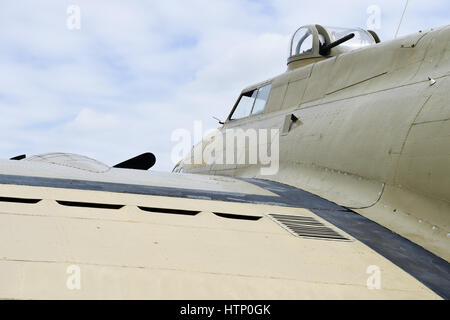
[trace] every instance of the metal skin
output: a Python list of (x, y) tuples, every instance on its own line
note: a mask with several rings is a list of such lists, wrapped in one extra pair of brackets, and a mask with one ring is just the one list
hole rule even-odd
[[(263, 113), (238, 120), (227, 120), (221, 130), (232, 128), (280, 128), (280, 162), (277, 174), (261, 176), (260, 165), (180, 164), (174, 169), (178, 174), (139, 170), (150, 165), (112, 167), (80, 155), (56, 153), (0, 161), (0, 299), (443, 299), (450, 299), (449, 231), (450, 195), (450, 109), (448, 104), (450, 88), (450, 26), (345, 53), (333, 48), (329, 56), (291, 61), (287, 72), (243, 91), (271, 83), (271, 92)], [(336, 233), (347, 240), (335, 240), (325, 237)], [(304, 232), (306, 237), (291, 231)], [(296, 221), (295, 229), (288, 224)]]
[[(280, 167), (278, 173), (272, 176), (260, 176), (258, 165), (183, 165), (183, 172), (262, 178), (282, 182), (313, 193), (357, 212), (422, 246), (449, 261), (450, 222), (450, 26), (419, 33), (396, 40), (378, 44), (303, 65), (262, 83), (272, 83), (271, 92), (263, 114), (235, 120), (228, 120), (220, 130), (224, 131), (231, 128), (277, 128), (282, 130), (286, 120), (293, 113), (301, 122), (280, 135)], [(242, 91), (245, 92), (260, 85), (256, 85)]]

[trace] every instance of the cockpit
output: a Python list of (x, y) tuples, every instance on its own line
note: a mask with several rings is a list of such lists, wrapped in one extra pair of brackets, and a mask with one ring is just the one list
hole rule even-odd
[(290, 44), (289, 57), (287, 62), (289, 70), (294, 69), (332, 56), (381, 42), (378, 36), (374, 31), (357, 28), (324, 27), (320, 25), (309, 25), (298, 28), (292, 37)]
[[(318, 24), (305, 26), (298, 28), (290, 40), (289, 56), (287, 61), (288, 71), (347, 52), (375, 44), (381, 42), (378, 36), (374, 31), (357, 28), (324, 27)], [(232, 110), (226, 121), (230, 121), (258, 115), (264, 113), (267, 105), (270, 107), (270, 101), (269, 97), (279, 105), (285, 103), (282, 85), (272, 89), (272, 82), (267, 81), (244, 89)]]

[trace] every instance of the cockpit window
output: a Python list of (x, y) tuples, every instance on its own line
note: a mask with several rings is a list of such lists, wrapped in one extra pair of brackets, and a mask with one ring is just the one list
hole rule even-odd
[(256, 114), (261, 113), (263, 112), (267, 102), (269, 95), (271, 87), (271, 85), (270, 84), (259, 88), (255, 102), (253, 107), (252, 114)]
[(246, 92), (242, 94), (236, 107), (229, 120), (233, 120), (243, 118), (248, 116), (252, 114), (258, 114), (263, 112), (267, 102), (271, 88), (271, 84)]
[(249, 116), (252, 110), (255, 100), (257, 93), (257, 89), (250, 91), (242, 94), (238, 103), (238, 104), (233, 113), (231, 119), (238, 119)]

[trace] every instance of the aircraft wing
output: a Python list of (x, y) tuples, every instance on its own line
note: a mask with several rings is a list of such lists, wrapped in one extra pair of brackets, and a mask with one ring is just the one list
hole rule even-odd
[(448, 263), (419, 246), (358, 214), (300, 189), (268, 180), (165, 173), (109, 167), (90, 159), (62, 154), (51, 157), (38, 157), (18, 161), (0, 160), (0, 294), (0, 298), (43, 298), (74, 299), (83, 298), (209, 299), (437, 299), (450, 297), (450, 280)]

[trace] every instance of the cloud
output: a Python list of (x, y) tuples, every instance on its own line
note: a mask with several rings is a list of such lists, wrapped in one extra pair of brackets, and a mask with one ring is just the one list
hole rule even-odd
[[(368, 17), (366, 11), (369, 5), (378, 4), (382, 11), (382, 24), (379, 33), (384, 41), (391, 39), (398, 24), (403, 7), (402, 1), (336, 1), (244, 0), (138, 1), (80, 0), (74, 1), (22, 0), (4, 2), (0, 14), (0, 113), (0, 156), (6, 158), (21, 153), (33, 154), (54, 151), (81, 153), (109, 164), (114, 164), (145, 151), (153, 151), (157, 157), (156, 170), (169, 170), (174, 166), (169, 157), (174, 143), (170, 142), (171, 133), (178, 128), (193, 130), (193, 121), (202, 120), (205, 131), (218, 125), (212, 117), (226, 118), (242, 88), (274, 76), (285, 71), (289, 36), (301, 25), (311, 23), (340, 26), (364, 26)], [(435, 0), (426, 2), (411, 0), (400, 35), (445, 24), (450, 7), (447, 1)], [(73, 4), (81, 8), (81, 29), (71, 31), (66, 28), (67, 7)]]

